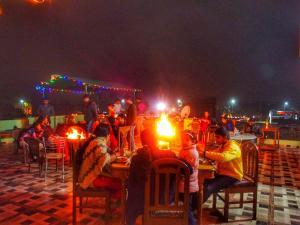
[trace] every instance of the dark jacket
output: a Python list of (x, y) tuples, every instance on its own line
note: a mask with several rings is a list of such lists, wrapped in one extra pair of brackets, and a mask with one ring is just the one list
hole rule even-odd
[(88, 122), (92, 120), (97, 118), (98, 111), (97, 104), (93, 101), (83, 106), (85, 107), (83, 109), (84, 119), (87, 123)]
[(54, 107), (51, 105), (46, 105), (43, 104), (39, 105), (37, 112), (37, 115), (40, 116), (44, 117), (49, 116), (53, 116), (54, 114)]
[(128, 107), (127, 112), (126, 110), (127, 117), (126, 121), (126, 125), (129, 126), (135, 125), (137, 115), (137, 111), (136, 106), (135, 104), (130, 104)]

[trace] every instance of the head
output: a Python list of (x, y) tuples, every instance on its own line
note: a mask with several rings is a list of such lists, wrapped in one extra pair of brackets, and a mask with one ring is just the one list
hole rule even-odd
[(181, 135), (182, 147), (185, 148), (189, 147), (197, 143), (197, 139), (195, 135), (195, 134), (190, 131), (184, 130), (186, 131), (183, 131)]
[(126, 105), (130, 105), (134, 103), (133, 102), (132, 99), (128, 98), (127, 98), (125, 102), (126, 102)]
[(103, 137), (108, 139), (109, 137), (109, 126), (108, 124), (100, 123), (96, 128), (94, 132), (94, 135), (97, 137)]
[(149, 128), (147, 128), (141, 132), (141, 141), (143, 146), (148, 146), (154, 148), (156, 148), (157, 144), (157, 139), (156, 134), (154, 130)]
[(216, 129), (215, 132), (216, 143), (219, 145), (225, 144), (228, 141), (230, 137), (228, 132), (224, 127), (220, 127)]
[(209, 112), (205, 111), (204, 114), (204, 118), (207, 119), (209, 118)]
[(88, 95), (84, 95), (83, 98), (83, 102), (86, 103), (90, 102), (90, 96)]
[(47, 98), (43, 98), (42, 101), (43, 106), (44, 105), (48, 105), (49, 104), (49, 100)]
[(117, 105), (121, 104), (121, 100), (119, 99), (118, 98), (115, 102), (116, 105), (117, 103)]
[(33, 125), (34, 131), (37, 132), (42, 131), (41, 123), (37, 122), (36, 121)]
[(108, 111), (113, 111), (114, 109), (114, 108), (113, 104), (108, 104), (107, 107)]
[(141, 97), (136, 97), (136, 103), (138, 103), (142, 102), (142, 101)]
[(37, 123), (41, 123), (39, 124), (46, 126), (44, 125), (49, 125), (49, 117), (47, 116), (41, 116), (37, 119)]
[(222, 124), (226, 124), (227, 123), (227, 119), (225, 115), (223, 115), (222, 114), (221, 119)]

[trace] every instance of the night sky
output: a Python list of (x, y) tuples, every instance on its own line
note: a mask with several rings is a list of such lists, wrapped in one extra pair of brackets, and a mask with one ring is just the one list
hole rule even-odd
[(221, 100), (235, 97), (240, 101), (251, 101), (264, 100), (281, 102), (288, 99), (292, 104), (299, 104), (300, 84), (300, 60), (298, 56), (298, 36), (300, 17), (300, 0), (279, 1), (249, 0), (248, 1), (234, 0), (130, 0), (126, 1), (116, 0), (103, 1), (99, 0), (52, 0), (52, 4), (32, 5), (20, 0), (0, 0), (4, 12), (0, 19), (0, 71), (1, 81), (0, 86), (1, 102), (10, 102), (20, 97), (34, 98), (34, 84), (41, 80), (48, 80), (50, 74), (56, 73), (67, 74), (71, 76), (118, 82), (133, 87), (144, 88), (146, 96), (159, 96), (163, 95), (175, 98), (179, 96), (187, 99), (197, 96), (205, 97), (214, 96)]

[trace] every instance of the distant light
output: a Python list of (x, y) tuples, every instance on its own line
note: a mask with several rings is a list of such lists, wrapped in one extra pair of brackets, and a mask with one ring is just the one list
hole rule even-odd
[(159, 104), (158, 102), (156, 106), (157, 110), (161, 111), (165, 111), (167, 107), (165, 103), (161, 102), (159, 102)]
[(125, 99), (122, 99), (121, 102), (123, 104), (125, 104)]
[(236, 102), (236, 100), (235, 99), (231, 99), (230, 101), (233, 106)]
[(24, 100), (22, 99), (21, 98), (19, 102), (22, 104), (24, 104)]
[(178, 107), (182, 107), (183, 105), (183, 101), (181, 99), (177, 99), (177, 105)]
[(284, 103), (285, 106), (288, 106), (289, 103), (286, 101)]
[(171, 110), (172, 112), (176, 112), (176, 108), (172, 108)]

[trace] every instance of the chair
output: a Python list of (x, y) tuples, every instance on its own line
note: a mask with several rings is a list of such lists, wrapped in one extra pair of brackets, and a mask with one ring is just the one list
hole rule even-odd
[(45, 152), (44, 151), (45, 168), (45, 172), (44, 177), (46, 182), (48, 169), (49, 160), (55, 160), (56, 162), (56, 171), (58, 171), (58, 160), (61, 160), (62, 166), (61, 164), (62, 180), (64, 183), (64, 160), (65, 152), (64, 154), (66, 143), (66, 138), (58, 136), (54, 136), (50, 142), (48, 139), (47, 143), (44, 138), (43, 140), (44, 144), (44, 148)]
[(43, 156), (41, 151), (43, 151), (43, 146), (39, 141), (39, 140), (31, 138), (24, 138), (25, 143), (28, 145), (24, 146), (24, 159), (26, 164), (27, 162), (28, 166), (28, 171), (30, 174), (31, 170), (31, 164), (36, 163), (38, 164), (39, 169), (39, 173), (40, 177), (42, 173), (42, 168), (44, 160)]
[(119, 127), (118, 136), (118, 145), (119, 149), (123, 149), (124, 147), (124, 145), (127, 141), (128, 132), (130, 136), (129, 139), (128, 148), (129, 149), (132, 151), (135, 149), (131, 149), (132, 144), (131, 142), (133, 137), (131, 135), (133, 134), (132, 130), (135, 129), (135, 126), (122, 126), (124, 127)]
[[(244, 175), (242, 181), (238, 182), (232, 186), (223, 190), (224, 194), (224, 199), (219, 193), (213, 194), (213, 209), (216, 209), (217, 197), (221, 199), (224, 203), (224, 221), (228, 222), (229, 213), (229, 209), (231, 204), (239, 204), (239, 207), (242, 208), (244, 203), (253, 203), (252, 212), (252, 220), (256, 220), (257, 198), (257, 193), (258, 171), (258, 148), (254, 143), (249, 141), (250, 142), (245, 142), (241, 144), (242, 157), (243, 163), (243, 169)], [(240, 196), (239, 201), (231, 201), (229, 197), (230, 194), (234, 194), (239, 192)], [(249, 200), (244, 200), (244, 193), (253, 193), (253, 199)], [(251, 220), (249, 219), (243, 219), (246, 220)], [(238, 220), (241, 221), (243, 220)]]
[[(111, 214), (111, 210), (110, 206), (111, 200), (111, 194), (109, 190), (96, 188), (91, 188), (83, 189), (79, 186), (78, 181), (80, 166), (78, 163), (78, 153), (77, 155), (75, 150), (73, 153), (72, 171), (73, 169), (73, 224), (77, 224), (77, 215), (76, 217), (77, 212), (77, 208), (79, 208), (79, 212), (81, 213), (83, 212), (83, 208), (94, 208), (96, 207), (92, 207), (84, 206), (82, 202), (84, 197), (89, 198), (89, 197), (93, 198), (97, 197), (98, 198), (105, 198), (105, 209), (106, 215), (110, 216)], [(77, 198), (79, 198), (79, 206), (77, 206)], [(108, 220), (107, 223), (108, 225)]]
[[(162, 224), (167, 225), (188, 225), (189, 203), (189, 183), (190, 171), (188, 166), (184, 162), (174, 158), (165, 158), (163, 159), (159, 159), (152, 162), (150, 171), (147, 175), (147, 179), (145, 189), (145, 200), (143, 221), (144, 219), (144, 225)], [(180, 200), (178, 186), (180, 180), (184, 180), (184, 200), (183, 205)]]

